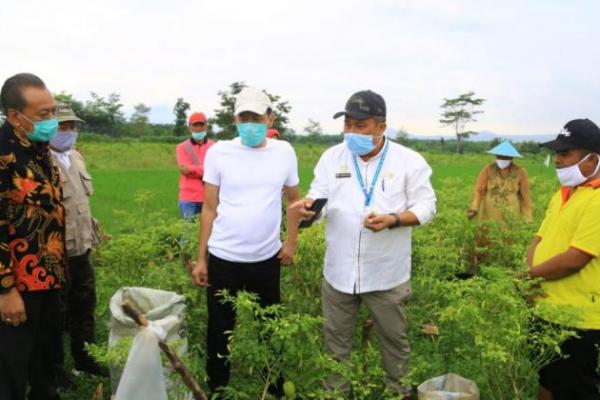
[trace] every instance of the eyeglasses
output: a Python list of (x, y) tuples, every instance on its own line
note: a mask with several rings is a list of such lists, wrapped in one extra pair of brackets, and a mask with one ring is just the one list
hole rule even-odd
[(206, 123), (204, 122), (197, 122), (192, 124), (193, 127), (202, 127), (206, 126)]

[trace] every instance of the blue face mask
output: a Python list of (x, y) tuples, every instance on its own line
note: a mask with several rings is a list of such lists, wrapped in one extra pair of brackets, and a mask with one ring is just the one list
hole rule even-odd
[(259, 145), (264, 142), (268, 128), (266, 124), (260, 123), (241, 123), (237, 125), (237, 131), (242, 143), (243, 144), (250, 147), (255, 147)]
[(205, 131), (201, 132), (192, 132), (192, 138), (196, 141), (203, 141), (206, 136), (207, 132)]
[(369, 135), (360, 134), (352, 133), (344, 133), (344, 141), (346, 145), (353, 155), (362, 156), (367, 154), (374, 150), (376, 146), (373, 142), (373, 136)]
[(59, 152), (64, 152), (72, 149), (78, 137), (78, 133), (74, 131), (63, 131), (53, 136), (50, 140), (50, 146), (54, 149)]
[(21, 114), (27, 120), (35, 126), (33, 132), (27, 134), (28, 140), (35, 142), (47, 142), (55, 135), (58, 130), (59, 123), (57, 119), (53, 118), (42, 121), (34, 122), (29, 119), (25, 115)]

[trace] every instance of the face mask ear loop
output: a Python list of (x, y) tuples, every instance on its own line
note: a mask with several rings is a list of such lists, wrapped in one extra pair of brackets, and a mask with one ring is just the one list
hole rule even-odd
[(596, 167), (594, 171), (590, 176), (591, 177), (596, 176), (600, 170), (600, 154), (596, 153), (592, 153), (589, 155), (594, 154), (595, 154), (597, 159), (597, 163)]
[[(17, 111), (19, 115), (20, 115), (28, 121), (32, 126), (35, 131), (35, 123), (32, 121), (21, 112), (19, 111)], [(30, 132), (29, 132), (22, 126), (18, 127), (21, 128), (22, 132), (27, 136), (29, 136), (34, 131)]]
[(589, 176), (585, 178), (587, 179), (591, 177), (596, 175), (600, 169), (600, 155), (596, 153), (591, 153), (587, 155), (576, 164), (578, 167), (584, 162), (588, 159), (594, 154), (597, 156), (597, 165), (594, 172)]

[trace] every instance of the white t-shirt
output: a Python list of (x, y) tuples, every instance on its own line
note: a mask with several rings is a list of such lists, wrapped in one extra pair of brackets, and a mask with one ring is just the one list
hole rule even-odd
[(290, 144), (283, 141), (268, 139), (265, 147), (253, 148), (243, 145), (239, 138), (218, 142), (209, 149), (206, 155), (204, 167), (204, 182), (219, 187), (219, 203), (217, 209), (217, 214), (208, 243), (209, 252), (218, 257), (231, 262), (257, 262), (266, 260), (275, 255), (281, 248), (280, 234), (282, 190), (284, 186), (289, 187), (297, 186), (299, 182), (296, 154)]

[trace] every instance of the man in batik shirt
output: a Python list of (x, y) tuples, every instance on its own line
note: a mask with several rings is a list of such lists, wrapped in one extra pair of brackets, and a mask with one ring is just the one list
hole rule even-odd
[(41, 79), (31, 74), (18, 74), (6, 80), (1, 90), (0, 96), (6, 120), (0, 129), (0, 386), (0, 399), (13, 400), (25, 399), (26, 387), (30, 386), (29, 399), (57, 399), (53, 363), (61, 339), (60, 324), (60, 289), (65, 269), (64, 210), (61, 204), (61, 195), (59, 171), (51, 161), (48, 142), (57, 131), (58, 123), (55, 117), (55, 103), (52, 96)]

